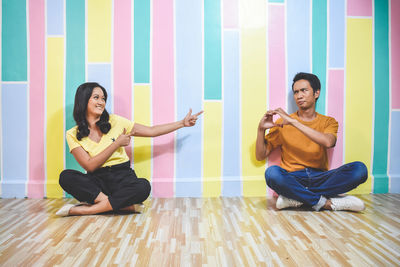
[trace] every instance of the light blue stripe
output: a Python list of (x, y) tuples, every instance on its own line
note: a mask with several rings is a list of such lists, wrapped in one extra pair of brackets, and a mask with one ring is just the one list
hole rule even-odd
[[(176, 20), (176, 67), (177, 113), (178, 119), (182, 119), (191, 107), (195, 113), (202, 109), (202, 2), (194, 0), (176, 0), (175, 4)], [(202, 197), (201, 171), (202, 153), (202, 144), (201, 119), (195, 127), (184, 128), (177, 131), (176, 152), (176, 182), (175, 195), (178, 197)], [(195, 179), (194, 181), (186, 183), (189, 179)], [(204, 116), (212, 116), (212, 114), (204, 114)]]
[(47, 1), (47, 34), (50, 35), (64, 35), (64, 1), (62, 0), (49, 0), (51, 1)]
[(150, 83), (150, 0), (135, 0), (134, 3), (134, 83)]
[(284, 3), (284, 0), (269, 0), (270, 3)]
[(336, 0), (334, 1), (329, 1), (329, 61), (328, 63), (330, 68), (344, 68), (344, 56), (345, 46), (345, 0)]
[(390, 143), (390, 164), (389, 168), (390, 184), (390, 193), (400, 193), (400, 137), (399, 139), (400, 133), (400, 111), (392, 111), (391, 116), (391, 120)]
[(326, 79), (327, 73), (326, 69), (327, 63), (327, 0), (320, 0), (318, 1), (313, 1), (312, 12), (312, 72), (320, 78), (321, 85), (320, 95), (316, 104), (316, 111), (321, 114), (325, 115), (326, 103)]
[(221, 15), (220, 0), (205, 0), (204, 5), (204, 100), (221, 100), (222, 93), (221, 74), (222, 70), (221, 63)]
[(2, 132), (3, 166), (2, 193), (2, 197), (5, 198), (16, 197), (21, 198), (25, 197), (25, 184), (27, 181), (27, 163), (28, 147), (27, 143), (28, 137), (28, 123), (27, 110), (28, 106), (27, 91), (27, 84), (6, 84), (2, 83), (2, 101), (1, 105), (2, 111)]
[(224, 31), (224, 95), (223, 99), (224, 113), (224, 119), (223, 123), (224, 133), (223, 145), (224, 149), (223, 154), (223, 177), (222, 196), (241, 196), (242, 192), (240, 176), (240, 121), (237, 119), (240, 118), (240, 68), (239, 33), (236, 31)]
[(2, 7), (2, 62), (1, 66), (2, 72), (2, 81), (27, 81), (27, 45), (26, 0), (2, 0)]
[(296, 73), (301, 72), (311, 72), (310, 51), (310, 0), (287, 0), (287, 44), (288, 88), (288, 112), (291, 113), (297, 110), (297, 107), (293, 99), (292, 88), (292, 81)]
[(96, 82), (103, 86), (106, 89), (108, 97), (106, 105), (107, 112), (111, 114), (113, 111), (113, 105), (112, 107), (113, 99), (113, 92), (111, 84), (111, 64), (107, 63), (108, 64), (88, 64), (88, 82)]

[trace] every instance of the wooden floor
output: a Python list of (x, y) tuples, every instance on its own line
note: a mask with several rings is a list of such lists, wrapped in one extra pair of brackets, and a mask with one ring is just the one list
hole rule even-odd
[(54, 214), (64, 204), (77, 202), (71, 199), (43, 199), (39, 200), (23, 199), (0, 199), (0, 266), (130, 266), (305, 266), (400, 266), (400, 195), (388, 194), (359, 196), (365, 201), (367, 209), (363, 213), (298, 210), (276, 211), (274, 199), (256, 198), (198, 198), (152, 199), (145, 201), (142, 214), (111, 214), (76, 217), (59, 217)]

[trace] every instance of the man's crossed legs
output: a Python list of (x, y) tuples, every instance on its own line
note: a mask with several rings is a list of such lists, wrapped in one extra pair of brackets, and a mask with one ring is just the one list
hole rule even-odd
[(368, 171), (365, 165), (361, 162), (352, 162), (335, 169), (329, 171), (325, 171), (309, 168), (293, 172), (288, 172), (278, 166), (272, 166), (267, 169), (265, 173), (265, 177), (267, 185), (276, 192), (279, 196), (277, 200), (277, 208), (280, 209), (290, 207), (297, 207), (303, 204), (312, 208), (317, 211), (322, 208), (336, 210), (345, 210), (360, 211), (364, 209), (364, 202), (353, 196), (338, 197), (339, 194), (345, 193), (355, 188), (366, 181), (368, 176)]

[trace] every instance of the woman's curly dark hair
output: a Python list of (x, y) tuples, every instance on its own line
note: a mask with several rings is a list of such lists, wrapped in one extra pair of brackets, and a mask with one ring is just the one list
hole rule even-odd
[[(93, 88), (98, 87), (102, 89), (106, 102), (107, 100), (107, 92), (102, 86), (97, 83), (93, 82), (88, 82), (80, 85), (77, 89), (75, 96), (75, 100), (73, 114), (74, 119), (78, 127), (76, 136), (78, 140), (88, 136), (90, 132), (88, 122), (86, 116), (88, 102), (92, 94)], [(100, 128), (101, 132), (105, 134), (108, 133), (111, 128), (111, 124), (109, 122), (109, 115), (105, 108), (99, 120), (95, 124)]]

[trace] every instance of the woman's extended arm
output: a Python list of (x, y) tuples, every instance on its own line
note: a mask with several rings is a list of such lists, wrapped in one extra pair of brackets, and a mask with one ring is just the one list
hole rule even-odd
[(100, 153), (93, 157), (90, 156), (81, 146), (74, 148), (71, 152), (79, 164), (88, 172), (92, 172), (101, 167), (114, 152), (117, 149), (122, 146), (126, 146), (130, 144), (130, 140), (132, 133), (126, 134), (125, 128), (124, 131), (116, 140)]
[(190, 108), (190, 110), (183, 120), (175, 122), (158, 125), (152, 126), (147, 126), (136, 123), (135, 124), (131, 132), (131, 135), (135, 136), (144, 137), (154, 137), (166, 134), (174, 131), (183, 127), (190, 127), (195, 125), (198, 116), (204, 112), (202, 111), (201, 111), (193, 115), (191, 114), (192, 110)]

